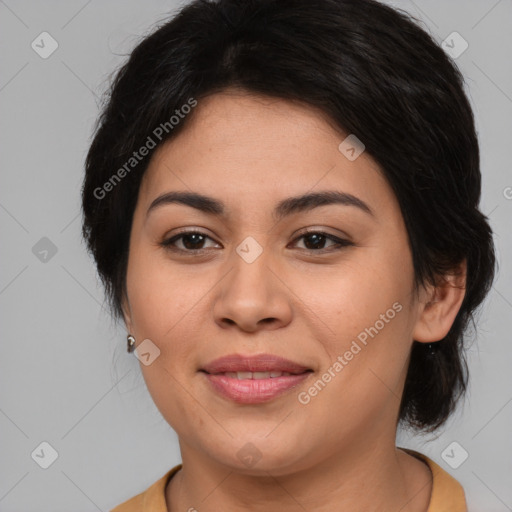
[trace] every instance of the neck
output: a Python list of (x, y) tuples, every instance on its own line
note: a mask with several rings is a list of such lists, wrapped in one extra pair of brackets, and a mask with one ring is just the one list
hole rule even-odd
[(166, 490), (166, 497), (169, 510), (199, 510), (203, 512), (222, 510), (226, 511), (245, 510), (253, 512), (261, 512), (278, 509), (282, 512), (294, 512), (301, 510), (324, 512), (335, 510), (340, 512), (362, 510), (369, 512), (376, 511), (427, 512), (432, 488), (432, 476), (427, 464), (395, 447), (394, 438), (386, 443), (380, 440), (369, 445), (367, 438), (365, 444), (355, 443), (311, 466), (279, 475), (264, 471), (259, 475), (249, 475), (238, 472), (234, 469), (218, 463), (185, 445), (181, 446), (183, 467), (171, 480)]

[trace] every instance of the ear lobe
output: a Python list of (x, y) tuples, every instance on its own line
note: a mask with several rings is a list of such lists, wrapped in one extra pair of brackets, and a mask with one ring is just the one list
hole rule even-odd
[(466, 285), (466, 277), (467, 265), (465, 259), (454, 272), (443, 276), (438, 284), (430, 293), (430, 301), (419, 303), (419, 316), (413, 331), (413, 339), (418, 342), (427, 343), (439, 341), (446, 337), (459, 311), (465, 295)]

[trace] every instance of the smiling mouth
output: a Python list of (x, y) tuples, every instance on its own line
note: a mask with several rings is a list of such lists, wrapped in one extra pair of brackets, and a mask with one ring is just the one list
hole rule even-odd
[(199, 369), (199, 373), (203, 375), (208, 384), (209, 390), (214, 392), (218, 396), (232, 403), (241, 404), (260, 404), (271, 401), (300, 385), (314, 373), (312, 369), (284, 358), (270, 354), (263, 354), (252, 356), (244, 356), (237, 354), (222, 357), (211, 362)]

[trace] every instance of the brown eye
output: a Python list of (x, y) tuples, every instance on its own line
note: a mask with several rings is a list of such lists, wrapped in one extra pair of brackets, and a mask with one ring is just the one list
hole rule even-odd
[(206, 249), (204, 245), (207, 239), (212, 240), (210, 237), (203, 233), (196, 231), (192, 231), (188, 232), (183, 232), (164, 241), (160, 244), (167, 249), (185, 252), (199, 252)]
[[(304, 239), (304, 249), (309, 251), (316, 252), (326, 251), (353, 245), (353, 243), (321, 231), (311, 231), (301, 235), (300, 237), (296, 238), (294, 242), (296, 242), (301, 239)], [(325, 245), (329, 241), (334, 243), (326, 248)]]

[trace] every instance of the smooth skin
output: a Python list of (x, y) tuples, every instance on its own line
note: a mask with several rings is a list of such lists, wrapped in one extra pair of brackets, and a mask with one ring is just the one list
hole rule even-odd
[[(183, 132), (160, 147), (154, 154), (142, 182), (131, 229), (127, 275), (127, 296), (122, 307), (127, 328), (139, 342), (148, 338), (162, 351), (151, 365), (140, 365), (148, 389), (160, 412), (179, 437), (183, 467), (165, 488), (168, 510), (229, 511), (360, 511), (426, 512), (432, 489), (429, 466), (395, 447), (398, 412), (412, 343), (440, 341), (448, 332), (464, 298), (464, 284), (449, 276), (436, 288), (425, 286), (418, 297), (413, 294), (413, 266), (406, 230), (396, 197), (373, 159), (365, 152), (352, 162), (337, 148), (345, 137), (322, 113), (307, 105), (231, 89), (200, 100)], [(246, 355), (269, 353), (293, 360), (314, 370), (304, 383), (269, 402), (256, 405), (237, 404), (215, 393), (200, 368), (215, 358), (235, 353)], [(363, 331), (371, 326), (397, 301), (403, 307), (307, 405), (299, 402), (298, 393), (309, 389)], [(351, 205), (330, 204), (295, 213), (276, 221), (271, 212), (283, 198), (322, 191), (337, 191), (352, 194), (369, 205), (373, 215)], [(196, 192), (224, 202), (226, 216), (217, 216), (183, 204), (169, 203), (147, 210), (156, 197), (171, 191)], [(264, 251), (250, 264), (235, 250), (248, 237), (254, 238)], [(251, 442), (262, 457), (249, 468), (237, 454)], [(201, 232), (204, 238), (185, 236), (174, 241), (175, 252), (161, 243), (184, 231)], [(340, 247), (333, 239), (303, 234), (305, 229), (351, 242)]]

